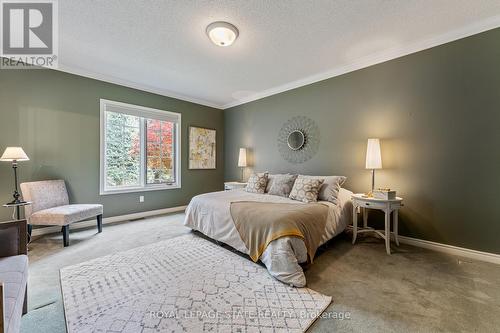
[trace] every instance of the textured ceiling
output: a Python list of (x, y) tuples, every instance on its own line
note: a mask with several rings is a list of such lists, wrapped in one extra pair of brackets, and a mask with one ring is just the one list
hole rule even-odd
[[(175, 1), (145, 0), (64, 0), (59, 2), (60, 70), (92, 77), (207, 105), (224, 108), (340, 74), (482, 31), (500, 26), (500, 0), (290, 0), (179, 0)], [(216, 20), (230, 21), (240, 29), (240, 36), (232, 46), (224, 48), (213, 45), (205, 35), (205, 27)]]

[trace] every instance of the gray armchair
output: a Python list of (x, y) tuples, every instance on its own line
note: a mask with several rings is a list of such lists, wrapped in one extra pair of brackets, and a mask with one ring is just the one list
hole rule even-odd
[(99, 204), (69, 204), (69, 199), (64, 180), (50, 180), (48, 181), (43, 181), (23, 183), (20, 185), (24, 201), (25, 200), (33, 203), (25, 207), (25, 213), (28, 224), (28, 229), (31, 236), (31, 231), (32, 225), (54, 225), (62, 227), (63, 237), (63, 243), (65, 247), (69, 245), (69, 224), (95, 217), (97, 218), (98, 233), (102, 232), (102, 222), (103, 206)]
[(25, 220), (5, 222), (0, 222), (0, 333), (15, 333), (20, 331), (21, 316), (27, 312), (27, 290), (28, 268), (27, 245), (27, 230)]

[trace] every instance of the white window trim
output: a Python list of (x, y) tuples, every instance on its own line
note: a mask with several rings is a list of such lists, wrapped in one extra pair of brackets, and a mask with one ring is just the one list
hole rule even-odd
[[(181, 149), (181, 130), (182, 126), (181, 119), (181, 114), (173, 112), (156, 109), (119, 102), (104, 99), (100, 99), (100, 165), (99, 188), (100, 195), (105, 195), (140, 192), (176, 189), (181, 188), (181, 162), (182, 158)], [(175, 161), (176, 183), (172, 185), (164, 184), (151, 184), (149, 185), (143, 184), (139, 187), (133, 186), (110, 190), (105, 188), (105, 105), (112, 105), (119, 106), (140, 112), (143, 111), (146, 113), (174, 117), (178, 119), (177, 126), (175, 133), (175, 150), (176, 156)], [(141, 130), (141, 141), (144, 141), (144, 132)], [(144, 165), (144, 157), (141, 153), (141, 165)], [(141, 177), (141, 183), (144, 182), (144, 177)], [(141, 176), (145, 171), (141, 170)]]

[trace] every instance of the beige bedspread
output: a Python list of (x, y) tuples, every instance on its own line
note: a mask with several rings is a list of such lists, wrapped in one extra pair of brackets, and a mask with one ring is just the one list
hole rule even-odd
[(230, 210), (233, 221), (240, 235), (248, 250), (249, 255), (253, 261), (257, 261), (265, 250), (269, 243), (279, 238), (288, 236), (301, 238), (304, 242), (308, 253), (309, 261), (312, 262), (317, 249), (321, 243), (321, 239), (325, 231), (328, 213), (328, 206), (320, 203), (300, 204), (239, 201), (241, 202), (231, 202)]

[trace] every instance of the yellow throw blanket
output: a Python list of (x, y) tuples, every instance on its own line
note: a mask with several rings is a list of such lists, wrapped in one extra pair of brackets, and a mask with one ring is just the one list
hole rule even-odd
[(230, 208), (231, 216), (238, 231), (249, 252), (249, 255), (254, 262), (258, 260), (270, 242), (279, 238), (288, 236), (302, 238), (307, 249), (309, 261), (312, 262), (317, 249), (320, 244), (322, 235), (324, 234), (328, 212), (328, 206), (320, 203), (301, 204), (281, 203), (253, 202), (244, 201), (246, 202), (232, 202)]

